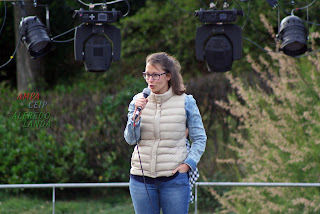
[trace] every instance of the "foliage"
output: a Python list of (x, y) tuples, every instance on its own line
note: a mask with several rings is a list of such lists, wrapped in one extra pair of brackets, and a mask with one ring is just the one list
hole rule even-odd
[[(51, 112), (51, 126), (47, 128), (23, 127), (24, 120), (12, 119), (15, 112), (30, 112), (28, 105), (31, 100), (17, 100), (17, 92), (14, 90), (1, 99), (1, 118), (0, 135), (2, 140), (0, 144), (0, 154), (2, 161), (0, 168), (1, 183), (32, 183), (61, 182), (96, 182), (118, 180), (126, 181), (129, 169), (130, 150), (123, 138), (123, 132), (125, 125), (127, 108), (134, 91), (138, 93), (145, 83), (141, 80), (139, 85), (136, 80), (128, 77), (123, 83), (136, 87), (126, 88), (115, 94), (105, 94), (101, 91), (90, 92), (93, 96), (79, 88), (80, 84), (76, 84), (66, 92), (61, 86), (55, 91), (40, 93), (40, 100), (49, 102), (47, 108), (38, 112)], [(8, 89), (1, 84), (2, 95)], [(58, 90), (64, 90), (63, 97)]]
[[(10, 57), (14, 52), (15, 48), (15, 42), (13, 38), (14, 38), (14, 25), (13, 23), (14, 17), (13, 13), (9, 13), (14, 10), (13, 9), (12, 5), (10, 3), (2, 1), (1, 3), (0, 1), (0, 29), (3, 25), (3, 29), (0, 33), (0, 44), (1, 48), (0, 53), (0, 67), (4, 64), (9, 61)], [(14, 60), (12, 62), (8, 64), (5, 68), (1, 68), (0, 71), (0, 82), (4, 81), (12, 86), (16, 86), (16, 76)], [(4, 19), (4, 17), (5, 13), (7, 15), (6, 19)], [(5, 12), (5, 4), (6, 6), (6, 13)]]
[[(50, 129), (52, 127), (44, 128), (25, 128), (23, 124), (25, 120), (21, 120), (12, 118), (15, 113), (31, 112), (32, 109), (28, 109), (29, 100), (17, 100), (17, 91), (13, 91), (5, 94), (8, 96), (2, 97), (1, 118), (2, 123), (0, 127), (1, 144), (0, 154), (2, 161), (0, 168), (1, 183), (7, 183), (11, 184), (18, 183), (33, 183), (56, 182), (74, 181), (80, 176), (85, 179), (92, 175), (93, 170), (89, 167), (85, 156), (83, 152), (84, 148), (84, 144), (83, 139), (64, 133), (66, 135), (64, 144), (60, 146), (57, 142), (57, 136), (49, 134), (46, 129)], [(7, 89), (1, 83), (1, 91), (7, 91)], [(50, 117), (51, 122), (51, 126), (55, 126), (54, 121)]]
[[(319, 177), (317, 172), (319, 168), (320, 136), (320, 113), (319, 97), (320, 91), (319, 60), (320, 54), (299, 60), (270, 52), (269, 56), (274, 63), (269, 63), (266, 57), (260, 56), (257, 60), (248, 55), (247, 59), (256, 73), (256, 80), (254, 84), (248, 85), (246, 80), (228, 74), (227, 77), (234, 89), (235, 93), (229, 96), (229, 102), (218, 102), (218, 104), (241, 122), (232, 135), (237, 143), (236, 145), (229, 145), (229, 149), (237, 152), (241, 164), (244, 168), (244, 182), (290, 182), (315, 183), (319, 182)], [(282, 187), (280, 188), (242, 188), (235, 189), (225, 194), (221, 201), (226, 210), (247, 213), (319, 213), (320, 192), (316, 188), (292, 188)]]

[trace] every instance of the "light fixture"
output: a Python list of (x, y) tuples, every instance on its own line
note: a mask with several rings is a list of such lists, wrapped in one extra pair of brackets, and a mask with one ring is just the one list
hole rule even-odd
[(28, 51), (32, 58), (36, 59), (37, 58), (41, 56), (45, 55), (52, 50), (52, 42), (48, 35), (46, 27), (45, 27), (37, 16), (28, 16), (21, 19), (20, 26), (21, 39), (26, 46)]
[(90, 72), (103, 72), (108, 70), (112, 62), (120, 60), (121, 46), (121, 36), (120, 29), (112, 25), (107, 24), (117, 21), (121, 16), (121, 12), (113, 10), (114, 11), (88, 11), (80, 10), (75, 12), (77, 16), (78, 14), (83, 24), (76, 28), (74, 46), (75, 60), (84, 62), (85, 69)]
[(195, 47), (196, 51), (196, 56), (197, 60), (201, 61), (205, 61), (209, 71), (216, 72), (225, 72), (231, 70), (233, 61), (236, 60), (241, 59), (242, 51), (242, 37), (241, 39), (242, 30), (239, 26), (232, 24), (225, 24), (225, 22), (232, 22), (236, 20), (237, 15), (241, 15), (241, 11), (235, 10), (212, 10), (206, 11), (201, 9), (200, 11), (196, 11), (196, 16), (199, 16), (200, 21), (206, 23), (200, 27), (197, 28), (196, 35)]
[(283, 51), (286, 55), (293, 56), (298, 56), (304, 54), (307, 50), (307, 31), (302, 21), (299, 17), (292, 15), (285, 17), (282, 21), (281, 20), (279, 37), (282, 42), (281, 46), (280, 51)]

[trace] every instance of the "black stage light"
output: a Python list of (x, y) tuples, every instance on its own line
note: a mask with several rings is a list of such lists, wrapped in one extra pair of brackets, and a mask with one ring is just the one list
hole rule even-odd
[(90, 72), (103, 72), (108, 70), (113, 60), (114, 61), (120, 61), (121, 45), (121, 36), (120, 29), (112, 25), (106, 24), (118, 21), (121, 15), (121, 12), (115, 11), (85, 11), (81, 10), (76, 12), (79, 16), (81, 20), (84, 24), (76, 28), (74, 46), (75, 60), (84, 62), (85, 69)]
[(236, 21), (238, 15), (243, 15), (243, 12), (235, 9), (231, 10), (205, 10), (201, 9), (195, 12), (195, 16), (198, 16), (201, 22), (206, 23), (202, 26), (197, 28), (195, 45), (196, 51), (196, 59), (200, 61), (205, 61), (207, 65), (209, 71), (216, 72), (225, 72), (231, 70), (232, 64), (234, 60), (241, 59), (242, 49), (242, 39), (241, 37), (242, 31), (241, 27), (233, 24), (227, 23)]
[(239, 26), (232, 24), (226, 24), (220, 25), (212, 24), (208, 24), (197, 28), (195, 45), (196, 47), (196, 56), (197, 60), (202, 61), (206, 61), (207, 66), (209, 71), (218, 72), (225, 72), (231, 70), (232, 64), (234, 60), (241, 59), (242, 49), (242, 40), (241, 36), (242, 30)]
[(35, 59), (41, 56), (45, 55), (52, 50), (52, 42), (48, 35), (48, 33), (46, 27), (45, 27), (37, 16), (28, 16), (21, 19), (20, 26), (21, 40), (23, 41), (27, 48), (29, 53), (30, 53), (31, 57)]
[(104, 71), (108, 70), (112, 62), (120, 60), (121, 40), (120, 30), (114, 26), (110, 25), (83, 25), (77, 28), (76, 27), (74, 48), (75, 58), (78, 61), (84, 61), (85, 67), (87, 71), (93, 72), (97, 72)]
[(307, 31), (302, 21), (299, 17), (292, 15), (285, 18), (281, 21), (279, 37), (282, 42), (281, 46), (280, 51), (283, 51), (286, 55), (291, 56), (298, 56), (304, 54), (307, 50)]

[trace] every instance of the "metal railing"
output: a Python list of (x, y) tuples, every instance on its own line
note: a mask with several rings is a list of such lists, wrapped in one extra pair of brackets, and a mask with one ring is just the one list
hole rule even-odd
[[(82, 188), (105, 187), (128, 187), (130, 183), (126, 182), (119, 182), (117, 183), (64, 183), (42, 184), (6, 184), (0, 185), (0, 189), (11, 189), (18, 188), (22, 189), (33, 188), (52, 188), (52, 213), (55, 214), (55, 188)], [(234, 182), (195, 182), (195, 214), (197, 214), (198, 186), (227, 186), (236, 187), (234, 186), (241, 187), (320, 187), (320, 183), (256, 183)]]
[(227, 186), (236, 187), (234, 186), (241, 187), (320, 187), (320, 183), (266, 183), (260, 182), (262, 183), (238, 182), (196, 182), (195, 185), (195, 214), (197, 214), (197, 187), (200, 186)]
[(0, 189), (17, 189), (17, 188), (21, 189), (25, 189), (30, 188), (28, 189), (41, 188), (52, 188), (52, 213), (55, 214), (55, 189), (58, 188), (83, 188), (102, 187), (128, 187), (130, 183), (126, 182), (119, 182), (117, 183), (63, 183), (43, 184), (12, 184), (0, 185)]

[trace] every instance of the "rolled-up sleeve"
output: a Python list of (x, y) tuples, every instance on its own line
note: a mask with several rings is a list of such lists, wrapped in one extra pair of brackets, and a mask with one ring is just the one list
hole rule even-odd
[(138, 95), (134, 96), (131, 102), (130, 103), (128, 108), (127, 121), (126, 127), (124, 131), (124, 137), (126, 141), (129, 145), (135, 145), (140, 139), (140, 122), (141, 118), (134, 126), (134, 122), (132, 119), (135, 107), (135, 100), (137, 96)]
[(190, 151), (187, 157), (184, 162), (185, 163), (190, 166), (192, 170), (196, 170), (195, 169), (201, 157), (205, 150), (207, 137), (206, 134), (203, 124), (199, 109), (198, 108), (195, 100), (192, 95), (186, 95), (185, 103), (185, 107), (187, 116), (187, 127), (189, 130), (189, 138), (191, 142), (192, 142)]

